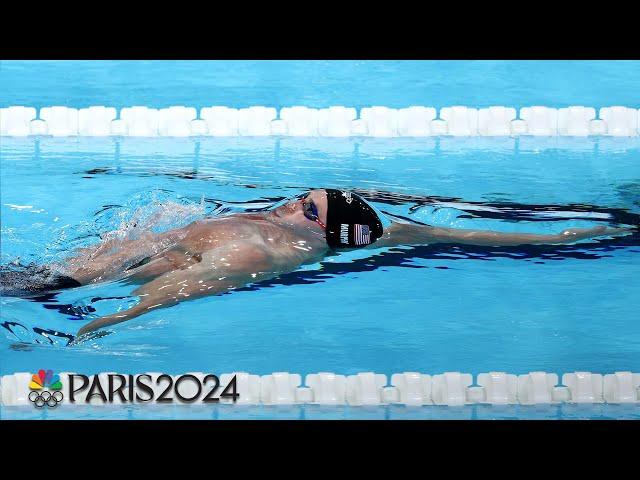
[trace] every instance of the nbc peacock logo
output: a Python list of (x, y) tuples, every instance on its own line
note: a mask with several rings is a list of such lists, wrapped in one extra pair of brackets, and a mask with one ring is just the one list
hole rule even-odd
[(37, 408), (43, 408), (45, 405), (52, 408), (57, 406), (64, 398), (62, 391), (63, 386), (58, 375), (54, 375), (52, 370), (46, 370), (41, 369), (38, 373), (33, 375), (29, 385), (30, 392), (28, 398)]

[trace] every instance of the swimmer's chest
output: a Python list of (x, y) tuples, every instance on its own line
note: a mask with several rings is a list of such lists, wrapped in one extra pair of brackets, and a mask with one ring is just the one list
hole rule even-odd
[(216, 248), (235, 241), (248, 241), (256, 243), (263, 243), (268, 246), (278, 247), (303, 242), (307, 243), (314, 240), (298, 232), (265, 220), (262, 216), (246, 214), (242, 216), (233, 216), (210, 219), (195, 223), (189, 227), (188, 233), (181, 243), (193, 247), (198, 250)]
[(271, 252), (287, 257), (292, 263), (304, 263), (321, 258), (326, 249), (324, 239), (317, 239), (278, 225), (268, 221), (258, 215), (244, 215), (240, 217), (225, 217), (212, 219), (196, 224), (190, 230), (187, 236), (181, 243), (187, 248), (194, 252), (202, 252), (238, 242), (248, 242), (258, 245), (266, 246)]

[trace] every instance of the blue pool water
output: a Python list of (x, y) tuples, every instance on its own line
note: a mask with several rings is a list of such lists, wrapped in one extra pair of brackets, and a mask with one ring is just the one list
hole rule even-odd
[[(507, 248), (407, 247), (340, 254), (266, 284), (180, 304), (110, 328), (113, 334), (69, 348), (67, 338), (49, 331), (72, 335), (90, 319), (128, 306), (133, 287), (115, 283), (80, 287), (40, 301), (1, 298), (0, 374), (45, 368), (86, 373), (159, 371), (175, 374), (191, 371), (270, 373), (281, 370), (304, 374), (327, 370), (347, 375), (369, 370), (389, 375), (401, 371), (481, 373), (496, 370), (511, 373), (640, 370), (640, 323), (638, 319), (640, 237), (636, 235), (584, 241), (574, 245)], [(97, 243), (100, 234), (116, 230), (131, 233), (129, 224), (159, 232), (205, 216), (247, 211), (316, 187), (355, 189), (381, 210), (433, 225), (553, 234), (567, 228), (619, 222), (637, 224), (640, 213), (640, 139), (599, 138), (517, 138), (336, 139), (245, 138), (189, 139), (2, 138), (0, 156), (1, 263), (62, 260), (72, 248)], [(640, 62), (181, 62), (4, 62), (0, 63), (0, 106), (181, 105), (356, 106), (536, 105), (640, 106), (635, 95)], [(311, 407), (195, 410), (189, 413), (177, 407), (156, 414), (138, 410), (63, 410), (44, 414), (4, 408), (3, 417), (144, 418), (444, 418), (640, 418), (636, 408), (561, 405), (539, 409), (474, 407), (459, 409), (434, 408), (318, 409)]]
[(297, 105), (319, 108), (335, 105), (362, 107), (377, 105), (399, 108), (414, 105), (432, 106), (437, 108), (455, 105), (482, 107), (497, 105), (516, 107), (539, 105), (562, 107), (580, 105), (596, 107), (618, 105), (640, 108), (637, 92), (640, 67), (639, 61), (557, 61), (161, 61), (0, 61), (0, 107), (15, 105), (42, 106), (61, 105), (81, 108), (96, 105), (120, 107), (143, 105), (158, 108), (179, 105), (202, 107), (217, 105), (244, 107), (255, 105), (282, 107)]

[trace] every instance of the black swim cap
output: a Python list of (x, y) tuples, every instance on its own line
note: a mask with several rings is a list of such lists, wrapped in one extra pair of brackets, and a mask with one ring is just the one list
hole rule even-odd
[(376, 212), (358, 195), (350, 192), (333, 189), (326, 189), (328, 203), (326, 233), (327, 242), (331, 248), (360, 248), (375, 242), (383, 233), (383, 226)]

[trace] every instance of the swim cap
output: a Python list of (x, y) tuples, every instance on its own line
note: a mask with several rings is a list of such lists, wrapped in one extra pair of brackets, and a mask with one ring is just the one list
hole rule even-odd
[(333, 189), (326, 189), (328, 203), (326, 233), (327, 242), (331, 248), (360, 248), (375, 242), (383, 233), (383, 226), (376, 212), (358, 195), (350, 192)]

